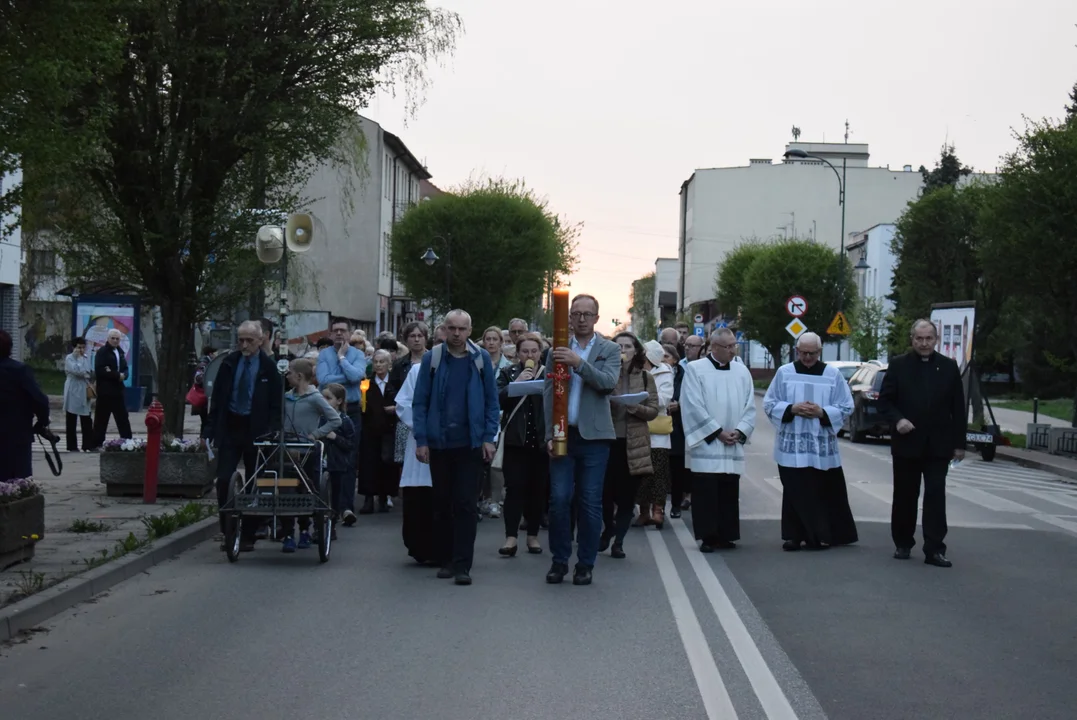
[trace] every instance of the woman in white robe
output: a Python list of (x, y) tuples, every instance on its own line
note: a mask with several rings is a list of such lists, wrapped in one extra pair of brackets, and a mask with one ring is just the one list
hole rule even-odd
[[(436, 555), (433, 545), (434, 502), (430, 465), (419, 462), (416, 456), (416, 443), (413, 432), (408, 432), (400, 483), (403, 507), (402, 530), (404, 542), (410, 556), (421, 564), (432, 564)], [(413, 364), (395, 399), (397, 420), (411, 430), (413, 426), (413, 395), (420, 364)]]

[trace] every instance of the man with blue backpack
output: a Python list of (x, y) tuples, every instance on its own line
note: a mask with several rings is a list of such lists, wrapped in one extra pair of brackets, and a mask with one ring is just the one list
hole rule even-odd
[(476, 502), (484, 462), (493, 460), (500, 410), (495, 375), (489, 353), (469, 340), (472, 328), (471, 316), (463, 310), (452, 310), (445, 319), (446, 340), (423, 357), (417, 378), (413, 401), (414, 430), (417, 460), (430, 465), (434, 496), (434, 542), (440, 566), (438, 578), (454, 578), (456, 585), (470, 585), (478, 516)]

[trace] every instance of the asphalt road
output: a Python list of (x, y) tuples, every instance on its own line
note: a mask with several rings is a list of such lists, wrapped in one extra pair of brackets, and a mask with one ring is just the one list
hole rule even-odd
[(1077, 489), (1040, 472), (970, 459), (951, 474), (949, 497), (951, 570), (890, 559), (888, 450), (884, 444), (842, 447), (861, 542), (824, 553), (782, 553), (778, 525), (780, 494), (770, 450), (773, 432), (762, 426), (749, 447), (749, 473), (742, 480), (742, 541), (737, 551), (700, 555), (685, 521), (672, 521), (664, 531), (632, 529), (623, 562), (600, 557), (592, 587), (544, 584), (550, 554), (501, 559), (501, 521), (481, 522), (473, 586), (460, 588), (409, 562), (401, 545), (398, 514), (363, 517), (357, 529), (342, 529), (330, 563), (319, 567), (314, 550), (287, 556), (265, 546), (231, 566), (210, 542), (55, 619), (24, 643), (0, 649), (0, 716), (19, 720), (343, 717), (458, 720), (521, 718), (845, 719), (862, 720), (1037, 718), (1077, 717), (1077, 612)]

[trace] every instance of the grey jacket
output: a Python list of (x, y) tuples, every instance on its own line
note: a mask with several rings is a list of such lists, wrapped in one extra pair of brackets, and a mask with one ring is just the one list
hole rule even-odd
[[(614, 440), (616, 436), (610, 409), (609, 396), (615, 389), (620, 375), (621, 359), (620, 347), (616, 343), (597, 336), (588, 358), (575, 371), (583, 382), (576, 428), (585, 440)], [(553, 380), (547, 377), (544, 389), (544, 406), (546, 422), (545, 434), (547, 442), (552, 440), (553, 426), (552, 422)], [(547, 367), (552, 374), (554, 363), (551, 355)]]
[[(295, 390), (289, 391), (285, 397), (285, 431), (305, 437), (312, 436), (319, 439), (323, 438), (330, 432), (339, 428), (341, 421), (339, 413), (330, 406), (328, 402), (315, 387), (311, 387), (305, 394), (296, 396)], [(328, 421), (321, 425), (322, 417)]]

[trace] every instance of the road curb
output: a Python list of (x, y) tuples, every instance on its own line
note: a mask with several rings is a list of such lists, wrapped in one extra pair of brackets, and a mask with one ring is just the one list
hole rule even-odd
[(14, 604), (0, 611), (0, 643), (16, 637), (24, 630), (29, 630), (60, 613), (99, 594), (140, 573), (183, 552), (212, 537), (219, 531), (219, 518), (212, 517), (180, 530), (152, 543), (147, 549), (136, 552), (61, 582)]
[(999, 446), (996, 450), (996, 459), (1004, 460), (1028, 468), (1041, 470), (1058, 476), (1065, 481), (1072, 484), (1077, 484), (1077, 469), (1067, 468), (1047, 462), (1028, 457), (1009, 454), (1003, 446)]

